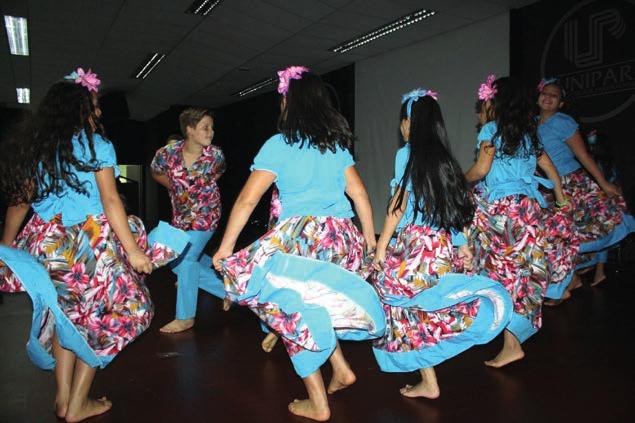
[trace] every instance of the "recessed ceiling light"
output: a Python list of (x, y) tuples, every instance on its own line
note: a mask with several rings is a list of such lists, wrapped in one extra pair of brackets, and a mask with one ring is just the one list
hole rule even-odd
[(436, 11), (427, 9), (422, 9), (404, 16), (396, 20), (357, 37), (340, 44), (329, 49), (330, 52), (343, 53), (366, 44), (383, 36), (425, 19), (436, 14)]
[(7, 35), (11, 54), (16, 55), (29, 56), (28, 35), (28, 27), (26, 18), (5, 15), (4, 18)]
[(165, 57), (165, 54), (156, 52), (154, 53), (150, 53), (132, 74), (132, 77), (138, 79), (145, 79), (156, 67)]
[(211, 12), (214, 8), (220, 4), (222, 0), (197, 0), (185, 11), (186, 13), (193, 14), (201, 16), (205, 16)]
[(29, 104), (30, 102), (30, 89), (28, 88), (16, 88), (17, 98), (18, 103), (25, 104)]
[(277, 76), (276, 77), (268, 78), (260, 81), (232, 94), (232, 95), (242, 97), (249, 94), (261, 89), (269, 85), (278, 80)]

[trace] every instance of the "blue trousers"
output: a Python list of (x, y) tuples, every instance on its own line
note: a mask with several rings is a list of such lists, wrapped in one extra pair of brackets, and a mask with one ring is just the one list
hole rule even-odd
[(203, 253), (203, 250), (213, 234), (213, 232), (201, 231), (186, 231), (190, 237), (190, 242), (178, 260), (171, 266), (172, 270), (177, 276), (178, 283), (177, 288), (176, 319), (182, 320), (187, 319), (193, 319), (196, 315), (198, 288), (203, 289), (211, 294), (223, 299), (225, 295), (223, 280), (218, 275), (215, 270), (211, 268), (211, 258)]

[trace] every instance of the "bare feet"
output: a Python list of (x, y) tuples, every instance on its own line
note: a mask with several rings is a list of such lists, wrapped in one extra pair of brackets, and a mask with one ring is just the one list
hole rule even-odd
[(320, 407), (315, 405), (310, 399), (302, 400), (295, 399), (292, 403), (289, 403), (288, 407), (289, 411), (295, 415), (304, 417), (312, 419), (318, 421), (325, 421), (329, 420), (330, 416), (330, 410), (328, 405), (322, 406)]
[(438, 385), (436, 384), (433, 385), (422, 382), (414, 386), (407, 385), (400, 389), (401, 396), (402, 395), (410, 398), (423, 397), (431, 399), (437, 399), (440, 395), (440, 391)]
[(560, 299), (548, 299), (543, 302), (544, 305), (549, 306), (557, 306), (563, 303), (563, 302), (571, 297), (571, 293), (567, 288)]
[(223, 311), (227, 311), (231, 308), (232, 304), (232, 301), (227, 297), (226, 296), (223, 300), (223, 305), (222, 307)]
[(161, 328), (159, 332), (166, 333), (177, 333), (185, 331), (193, 327), (195, 320), (193, 319), (176, 319)]
[(604, 270), (604, 265), (599, 263), (596, 267), (596, 271), (595, 272), (593, 282), (589, 286), (594, 287), (605, 281), (607, 278), (606, 274)]
[(572, 291), (581, 287), (582, 287), (582, 282), (580, 277), (578, 274), (574, 274), (572, 280), (569, 285), (567, 289), (568, 291)]
[(104, 413), (111, 409), (113, 403), (106, 398), (105, 396), (97, 400), (88, 399), (81, 405), (74, 409), (69, 406), (68, 411), (65, 416), (65, 420), (70, 423), (82, 421), (90, 417), (96, 416)]
[(334, 369), (333, 375), (327, 390), (328, 394), (332, 394), (338, 391), (346, 388), (350, 386), (356, 382), (356, 377), (352, 370), (349, 367), (336, 370)]
[(493, 360), (485, 361), (485, 364), (490, 367), (500, 368), (515, 361), (521, 360), (524, 356), (524, 352), (521, 348), (517, 349), (508, 349), (504, 348)]
[(270, 353), (273, 349), (277, 342), (279, 338), (277, 334), (271, 332), (266, 335), (261, 344), (262, 348), (265, 352)]

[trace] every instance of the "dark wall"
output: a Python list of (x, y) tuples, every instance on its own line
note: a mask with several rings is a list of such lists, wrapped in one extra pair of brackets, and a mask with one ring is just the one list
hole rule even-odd
[(597, 129), (598, 141), (607, 151), (613, 163), (631, 210), (635, 209), (635, 106), (635, 3), (627, 1), (607, 0), (596, 1), (546, 0), (512, 11), (510, 20), (511, 26), (511, 74), (523, 80), (536, 94), (536, 86), (541, 77), (559, 77), (564, 83), (569, 98), (567, 112), (578, 120), (583, 135)]

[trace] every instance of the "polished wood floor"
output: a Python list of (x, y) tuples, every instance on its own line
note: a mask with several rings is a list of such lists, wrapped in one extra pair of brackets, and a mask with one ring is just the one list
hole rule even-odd
[[(612, 275), (605, 284), (597, 288), (584, 287), (576, 291), (572, 299), (559, 307), (545, 310), (543, 330), (525, 344), (527, 359), (498, 370), (486, 368), (482, 361), (494, 356), (501, 345), (500, 337), (488, 345), (474, 348), (437, 367), (442, 396), (438, 400), (406, 399), (399, 396), (398, 387), (417, 381), (417, 374), (381, 374), (373, 358), (369, 343), (343, 343), (344, 352), (359, 377), (355, 386), (331, 396), (332, 422), (366, 422), (370, 423), (405, 422), (628, 422), (635, 421), (635, 366), (630, 342), (635, 335), (635, 274), (623, 271)], [(294, 373), (284, 350), (279, 344), (269, 356), (261, 351), (259, 324), (249, 311), (235, 307), (224, 313), (219, 300), (201, 292), (196, 327), (188, 332), (171, 336), (160, 334), (157, 329), (172, 318), (174, 311), (174, 276), (167, 270), (159, 270), (147, 280), (156, 304), (157, 313), (152, 326), (108, 367), (98, 373), (92, 391), (95, 396), (107, 395), (115, 403), (111, 412), (89, 420), (95, 422), (295, 422), (308, 421), (288, 414), (286, 404), (291, 400), (305, 395), (302, 382)], [(31, 304), (26, 294), (5, 296), (0, 312), (0, 422), (56, 422), (52, 411), (54, 384), (52, 373), (39, 370), (28, 361), (24, 347), (30, 323)], [(328, 381), (330, 369), (324, 371)]]

